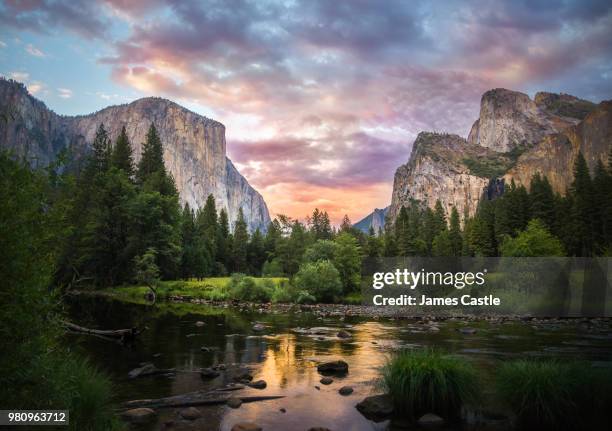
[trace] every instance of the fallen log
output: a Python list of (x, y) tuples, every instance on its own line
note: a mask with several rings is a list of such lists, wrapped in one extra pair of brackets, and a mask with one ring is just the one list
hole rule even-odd
[(62, 321), (62, 324), (68, 329), (77, 332), (94, 335), (106, 337), (118, 338), (125, 339), (129, 339), (133, 338), (138, 335), (144, 331), (137, 328), (122, 329), (112, 330), (101, 330), (88, 328), (77, 325), (71, 322), (66, 321)]
[(183, 407), (225, 404), (229, 398), (238, 398), (244, 403), (263, 401), (284, 398), (284, 396), (237, 396), (231, 393), (231, 391), (220, 389), (222, 390), (204, 391), (199, 391), (157, 399), (146, 399), (129, 401), (122, 404), (123, 409), (130, 409), (143, 407), (150, 408), (164, 408)]

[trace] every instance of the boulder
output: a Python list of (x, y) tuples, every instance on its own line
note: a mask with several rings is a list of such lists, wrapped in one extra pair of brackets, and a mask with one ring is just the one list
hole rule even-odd
[(352, 338), (352, 336), (349, 332), (342, 330), (337, 333), (337, 337), (345, 339)]
[(201, 327), (205, 326), (205, 323), (202, 321), (197, 321), (196, 323), (195, 321), (195, 326), (197, 327)]
[(202, 413), (197, 408), (193, 407), (189, 407), (180, 411), (179, 414), (183, 419), (190, 420), (190, 421), (195, 420), (201, 417)]
[(394, 409), (391, 397), (385, 394), (380, 395), (369, 396), (356, 405), (357, 410), (367, 418), (376, 421), (381, 421), (390, 417), (393, 413)]
[(264, 431), (261, 427), (254, 423), (248, 422), (242, 422), (234, 425), (231, 429), (231, 431)]
[(348, 371), (348, 364), (342, 360), (337, 360), (339, 361), (334, 361), (322, 363), (317, 366), (317, 370), (322, 373), (338, 374), (347, 373)]
[(477, 329), (469, 327), (464, 327), (466, 328), (459, 328), (458, 331), (463, 334), (466, 335), (471, 335), (476, 333), (477, 331)]
[(265, 389), (267, 386), (267, 384), (265, 380), (257, 380), (259, 381), (252, 382), (248, 384), (249, 387), (257, 389)]
[(206, 379), (207, 380), (215, 378), (219, 376), (220, 374), (219, 372), (211, 368), (204, 368), (200, 370), (200, 375), (202, 379)]
[(230, 407), (236, 409), (234, 408), (239, 408), (242, 404), (242, 400), (239, 398), (232, 397), (227, 400), (226, 404)]
[(347, 396), (353, 393), (354, 389), (350, 386), (344, 386), (339, 389), (339, 394), (345, 396)]
[(126, 421), (132, 423), (146, 423), (152, 420), (156, 417), (156, 412), (149, 408), (137, 408), (131, 409), (126, 411), (121, 414), (121, 417)]
[(157, 370), (155, 366), (151, 363), (146, 363), (141, 366), (141, 367), (133, 369), (128, 374), (128, 378), (132, 379), (140, 376), (154, 373)]
[(265, 330), (265, 326), (263, 324), (257, 323), (253, 325), (252, 330), (256, 332), (261, 332)]
[(321, 384), (326, 385), (331, 385), (329, 384), (333, 383), (333, 379), (330, 377), (323, 377), (320, 381)]
[(443, 426), (445, 423), (444, 419), (436, 415), (431, 413), (427, 413), (419, 418), (416, 423), (421, 427), (426, 428), (435, 428)]

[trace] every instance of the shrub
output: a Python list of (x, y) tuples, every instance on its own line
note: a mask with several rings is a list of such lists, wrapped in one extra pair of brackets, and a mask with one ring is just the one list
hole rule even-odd
[(584, 425), (583, 421), (590, 416), (589, 410), (598, 410), (593, 408), (594, 402), (592, 390), (597, 388), (597, 377), (598, 373), (593, 371), (588, 364), (556, 361), (519, 360), (503, 364), (499, 371), (497, 378), (497, 388), (502, 399), (512, 410), (516, 414), (519, 427), (526, 429), (550, 430), (559, 429), (572, 429), (579, 428)]
[(564, 256), (565, 254), (561, 241), (549, 232), (543, 222), (537, 219), (534, 219), (529, 222), (527, 227), (524, 231), (520, 232), (516, 238), (506, 237), (503, 242), (501, 248), (501, 254), (505, 257), (528, 257), (551, 256)]
[(321, 260), (327, 260), (332, 261), (334, 257), (336, 250), (337, 246), (335, 242), (330, 240), (317, 240), (315, 243), (306, 249), (303, 258), (304, 263), (312, 263)]
[(232, 274), (227, 288), (229, 292), (229, 296), (232, 298), (244, 301), (257, 302), (269, 302), (271, 298), (272, 292), (270, 288), (256, 282), (256, 280), (243, 274), (235, 273), (237, 274)]
[(320, 302), (333, 302), (342, 292), (342, 285), (339, 272), (329, 261), (326, 260), (303, 264), (294, 278), (293, 283), (298, 290), (303, 292), (301, 300), (306, 301), (311, 297)]
[(393, 355), (382, 370), (382, 386), (393, 400), (396, 411), (401, 412), (409, 419), (414, 421), (424, 414), (429, 413), (437, 414), (447, 420), (458, 420), (461, 408), (464, 404), (476, 401), (480, 394), (479, 382), (475, 371), (469, 363), (462, 359), (446, 355), (430, 350), (419, 350), (415, 351), (405, 350)]

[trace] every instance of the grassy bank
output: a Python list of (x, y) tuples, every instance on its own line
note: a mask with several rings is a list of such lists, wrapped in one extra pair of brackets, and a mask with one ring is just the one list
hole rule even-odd
[[(198, 280), (183, 280), (161, 281), (156, 288), (156, 292), (158, 299), (167, 299), (173, 296), (178, 296), (210, 300), (225, 300), (232, 299), (230, 284), (231, 277), (211, 277)], [(132, 285), (109, 288), (104, 291), (121, 299), (142, 299), (149, 291), (149, 287)], [(255, 283), (258, 287), (278, 289), (282, 287), (284, 283), (288, 283), (288, 279), (280, 277), (248, 277), (253, 279)]]

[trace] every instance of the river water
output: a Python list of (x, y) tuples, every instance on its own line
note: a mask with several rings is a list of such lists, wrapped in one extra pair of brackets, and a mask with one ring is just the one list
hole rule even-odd
[[(243, 404), (238, 410), (223, 406), (198, 407), (203, 416), (195, 421), (183, 421), (178, 414), (181, 408), (159, 409), (157, 421), (144, 429), (229, 430), (237, 422), (248, 421), (257, 423), (265, 430), (307, 430), (311, 427), (326, 427), (332, 430), (381, 430), (390, 428), (389, 422), (376, 423), (365, 418), (354, 408), (364, 397), (377, 393), (379, 370), (393, 351), (404, 348), (432, 347), (467, 358), (478, 368), (487, 388), (495, 375), (496, 366), (507, 359), (545, 356), (588, 360), (602, 366), (612, 366), (612, 330), (608, 321), (594, 325), (582, 321), (534, 322), (466, 322), (450, 320), (435, 323), (436, 328), (426, 322), (356, 317), (323, 317), (314, 313), (261, 313), (257, 311), (239, 311), (233, 308), (184, 303), (132, 304), (104, 298), (80, 298), (71, 302), (68, 312), (75, 323), (95, 328), (114, 329), (138, 326), (148, 328), (134, 343), (128, 346), (87, 335), (69, 335), (71, 343), (75, 344), (99, 367), (113, 378), (117, 402), (148, 398), (157, 398), (220, 387), (231, 382), (225, 373), (212, 380), (202, 380), (197, 370), (221, 364), (247, 366), (255, 380), (265, 379), (267, 387), (262, 390), (247, 388), (240, 395), (281, 395), (281, 399)], [(343, 377), (336, 377), (331, 385), (321, 385), (316, 363), (343, 358), (349, 365), (349, 373)], [(179, 371), (171, 376), (156, 376), (128, 379), (126, 374), (144, 362), (152, 362), (157, 368), (174, 368)], [(351, 385), (355, 392), (344, 397), (338, 393), (339, 387)], [(498, 409), (493, 394), (489, 391), (487, 408)], [(341, 329), (353, 335), (350, 339), (342, 339), (336, 336)], [(254, 332), (253, 326), (257, 321), (266, 326), (263, 332)]]

